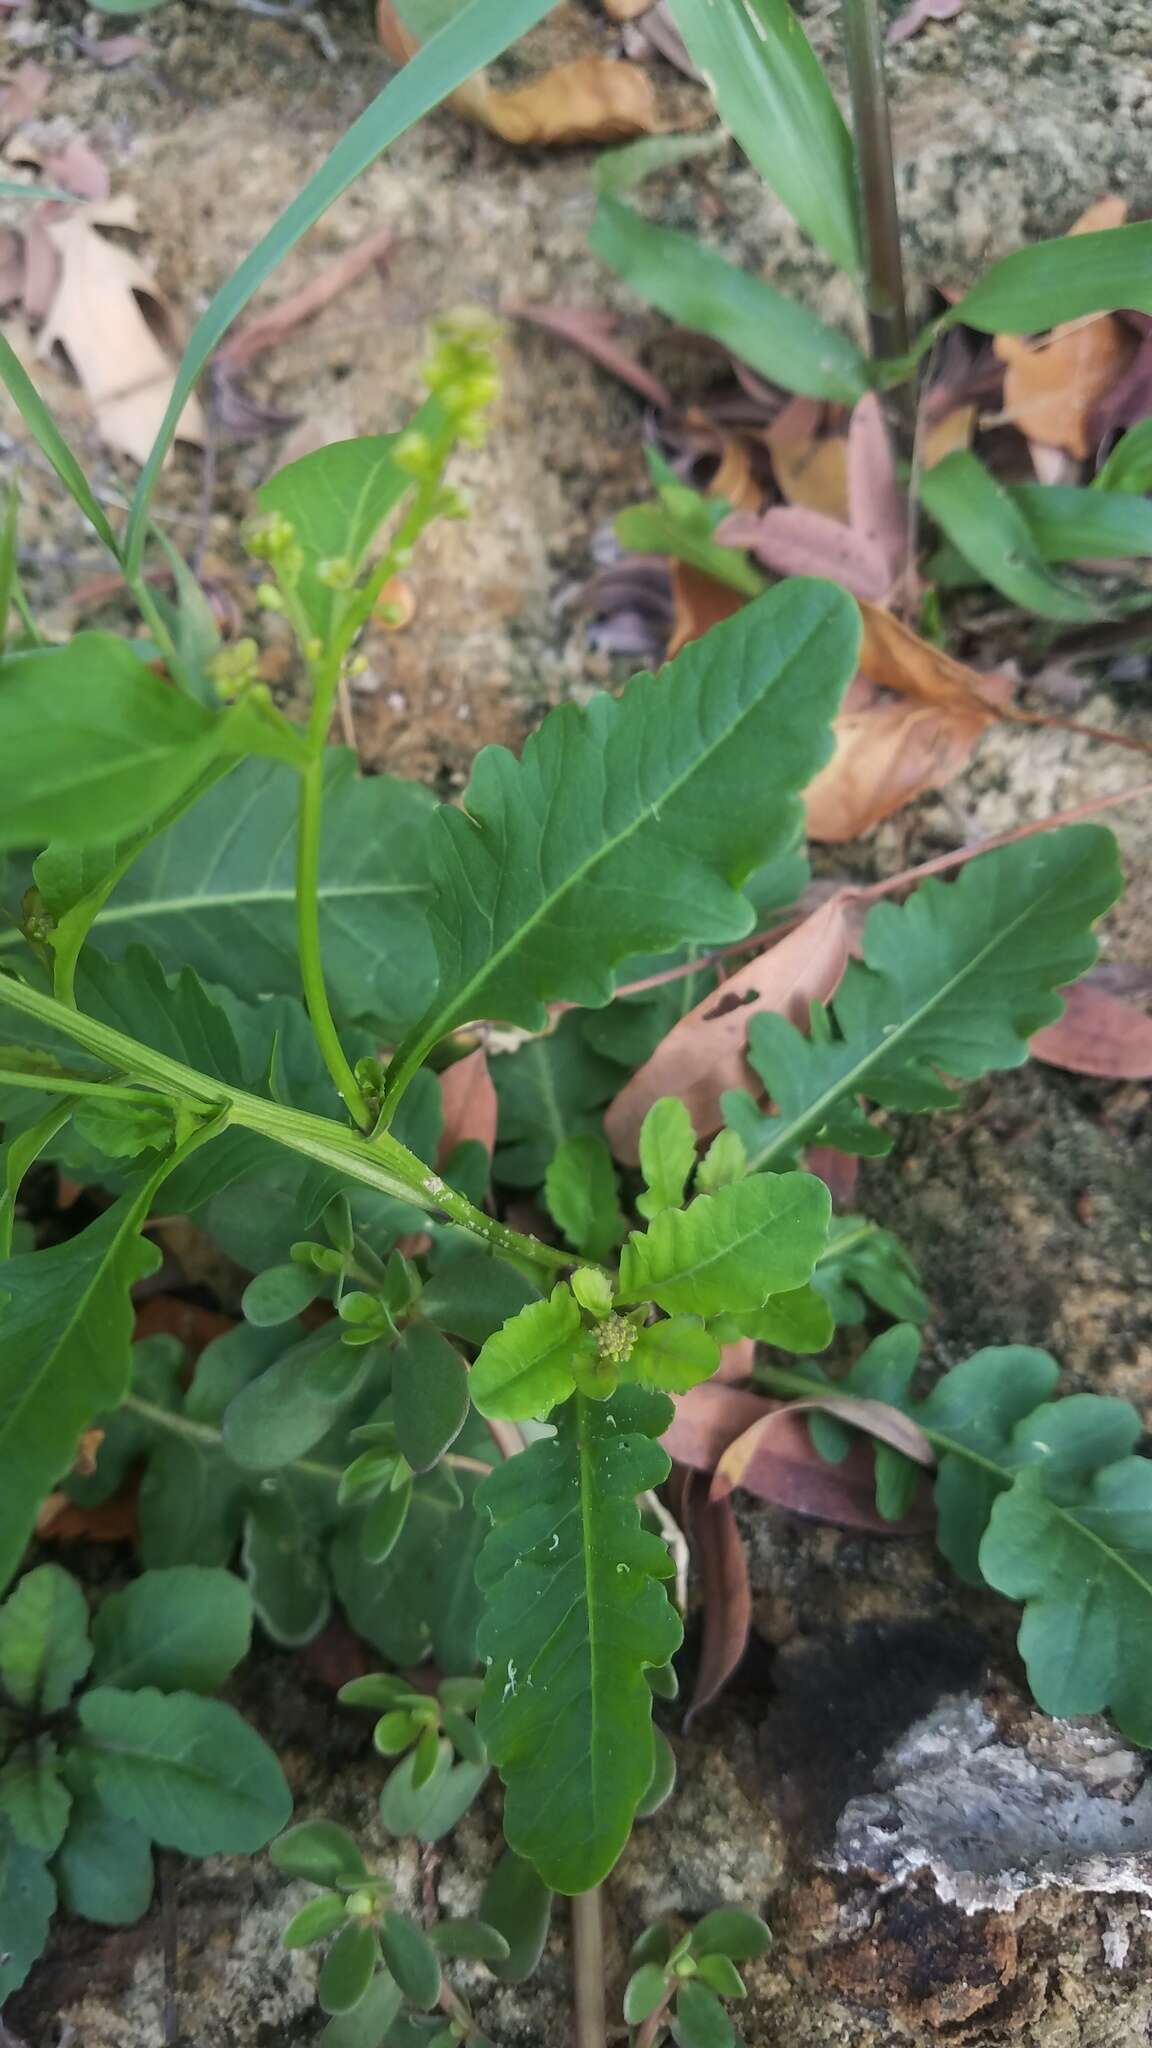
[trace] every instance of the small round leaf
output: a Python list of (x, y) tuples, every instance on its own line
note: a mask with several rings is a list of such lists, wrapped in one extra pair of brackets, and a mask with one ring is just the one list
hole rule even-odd
[(323, 1939), (345, 1924), (346, 1912), (344, 1898), (331, 1893), (324, 1893), (301, 1908), (280, 1934), (281, 1944), (288, 1949), (302, 1948)]
[(506, 1962), (510, 1955), (509, 1943), (497, 1929), (480, 1919), (469, 1918), (442, 1922), (431, 1931), (430, 1939), (439, 1953), (444, 1955), (487, 1962)]
[(352, 2012), (366, 1996), (372, 1984), (379, 1958), (376, 1936), (367, 1926), (350, 1921), (338, 1936), (326, 1958), (319, 1977), (317, 1995), (322, 2010), (332, 2015)]
[(273, 1267), (256, 1276), (244, 1291), (241, 1304), (246, 1320), (257, 1327), (273, 1327), (294, 1320), (316, 1297), (320, 1290), (315, 1268), (296, 1262)]
[(657, 1962), (644, 1963), (634, 1972), (627, 1985), (624, 1998), (624, 2018), (631, 2025), (639, 2025), (655, 2011), (665, 1997), (668, 1987), (665, 1971)]
[(697, 1962), (697, 1977), (720, 1997), (739, 1998), (746, 1995), (746, 1987), (733, 1962), (725, 1954), (713, 1953), (699, 1958)]
[(306, 1879), (321, 1885), (355, 1884), (368, 1875), (367, 1867), (355, 1839), (338, 1825), (327, 1820), (320, 1819), (300, 1824), (290, 1829), (273, 1842), (268, 1852), (273, 1864), (287, 1875)]
[(735, 2048), (736, 2036), (731, 2020), (724, 2008), (710, 1991), (698, 1983), (689, 1982), (682, 1985), (677, 1995), (672, 2034), (678, 2048)]
[(427, 2011), (435, 2004), (440, 1992), (441, 1972), (436, 1951), (424, 1933), (405, 1917), (395, 1912), (389, 1912), (384, 1915), (380, 1931), (380, 1944), (387, 1965), (400, 1988), (412, 2004)]
[(694, 1955), (721, 1954), (737, 1961), (754, 1959), (767, 1951), (772, 1941), (771, 1931), (762, 1919), (752, 1913), (736, 1908), (718, 1908), (704, 1916), (692, 1932), (691, 1948)]

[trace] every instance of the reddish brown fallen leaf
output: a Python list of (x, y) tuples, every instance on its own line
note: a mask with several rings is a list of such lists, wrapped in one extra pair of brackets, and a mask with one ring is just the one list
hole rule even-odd
[(615, 339), (618, 322), (615, 315), (599, 309), (574, 308), (545, 303), (525, 304), (512, 308), (515, 315), (545, 329), (578, 348), (662, 411), (672, 411), (674, 401), (667, 387), (640, 364)]
[(912, 0), (912, 4), (891, 23), (887, 33), (887, 42), (894, 47), (918, 33), (929, 21), (946, 22), (957, 17), (965, 4), (965, 0)]
[(779, 488), (790, 505), (816, 512), (844, 523), (848, 521), (847, 438), (843, 433), (826, 434), (821, 431), (828, 407), (818, 401), (796, 396), (783, 406), (763, 436), (772, 456), (773, 471)]
[(479, 1047), (446, 1069), (440, 1076), (444, 1116), (444, 1124), (437, 1155), (437, 1164), (441, 1166), (454, 1148), (464, 1141), (477, 1141), (483, 1144), (490, 1159), (495, 1146), (498, 1112), (498, 1101), (483, 1047)]
[(711, 1136), (723, 1123), (720, 1095), (729, 1088), (759, 1090), (744, 1058), (750, 1018), (765, 1010), (784, 1015), (799, 1026), (806, 1023), (811, 1000), (827, 1001), (838, 985), (847, 963), (849, 946), (848, 891), (831, 898), (790, 933), (733, 974), (676, 1023), (648, 1060), (634, 1073), (606, 1110), (603, 1127), (616, 1157), (630, 1164), (639, 1161), (639, 1129), (651, 1105), (663, 1096), (676, 1096), (685, 1103), (699, 1137)]
[(702, 636), (715, 625), (730, 617), (748, 601), (745, 595), (690, 564), (672, 560), (671, 577), (674, 608), (672, 630), (667, 649), (669, 661), (686, 645)]
[(744, 1338), (722, 1347), (720, 1363), (714, 1376), (715, 1380), (729, 1384), (738, 1384), (750, 1378), (754, 1365), (756, 1348), (755, 1339)]
[(41, 159), (41, 168), (45, 179), (87, 202), (104, 202), (110, 197), (111, 179), (108, 167), (83, 137), (73, 137), (59, 149), (47, 152)]
[(930, 1442), (916, 1424), (896, 1408), (878, 1400), (830, 1393), (826, 1396), (795, 1401), (762, 1417), (726, 1447), (715, 1468), (709, 1498), (718, 1499), (738, 1486), (755, 1491), (748, 1475), (756, 1469), (762, 1446), (786, 1419), (809, 1412), (828, 1413), (847, 1425), (885, 1443), (927, 1469), (934, 1469), (936, 1458)]
[(334, 1692), (354, 1679), (364, 1676), (372, 1668), (365, 1645), (341, 1616), (333, 1616), (322, 1630), (298, 1652), (302, 1665), (317, 1682)]
[(1084, 981), (1063, 991), (1067, 1007), (1062, 1018), (1036, 1034), (1030, 1042), (1031, 1056), (1066, 1070), (1111, 1079), (1143, 1079), (1152, 1077), (1152, 1019), (1132, 1002)]
[(702, 1636), (700, 1657), (692, 1697), (683, 1721), (685, 1727), (720, 1694), (745, 1655), (752, 1618), (752, 1602), (746, 1555), (730, 1500), (709, 1498), (707, 1485), (701, 1474), (688, 1473), (683, 1490), (680, 1517), (694, 1554), (701, 1581)]
[(847, 442), (847, 487), (849, 522), (854, 532), (885, 562), (888, 586), (892, 587), (908, 568), (909, 534), (907, 498), (897, 479), (891, 437), (877, 394), (868, 392), (853, 408)]
[(625, 26), (624, 45), (629, 56), (645, 58), (652, 52), (662, 57), (685, 76), (701, 83), (701, 74), (693, 62), (672, 16), (667, 0), (658, 0), (635, 24)]
[(870, 1447), (862, 1441), (854, 1444), (847, 1458), (835, 1466), (825, 1462), (814, 1449), (803, 1418), (785, 1406), (712, 1381), (677, 1399), (675, 1418), (662, 1443), (673, 1458), (697, 1471), (713, 1473), (728, 1447), (736, 1438), (771, 1418), (773, 1430), (758, 1441), (755, 1457), (742, 1474), (741, 1487), (776, 1506), (841, 1526), (882, 1534), (909, 1534), (932, 1525), (929, 1503), (920, 1501), (909, 1517), (898, 1525), (884, 1522), (875, 1509), (873, 1459)]
[(1152, 335), (1148, 335), (1141, 343), (1126, 373), (1096, 407), (1088, 423), (1088, 430), (1096, 446), (1106, 447), (1118, 430), (1136, 425), (1152, 414)]
[(237, 368), (280, 342), (338, 297), (371, 268), (383, 269), (396, 239), (391, 228), (380, 228), (338, 255), (309, 282), (264, 313), (256, 316), (221, 345), (216, 360)]
[(157, 1335), (175, 1336), (195, 1360), (209, 1343), (235, 1327), (234, 1319), (174, 1295), (156, 1294), (137, 1309), (134, 1321), (134, 1341)]
[(858, 1157), (828, 1146), (808, 1147), (804, 1160), (805, 1170), (822, 1179), (828, 1188), (837, 1209), (850, 1209), (855, 1199), (860, 1165)]
[[(660, 125), (652, 81), (639, 66), (594, 55), (559, 65), (529, 84), (503, 92), (492, 87), (482, 71), (449, 96), (449, 104), (463, 116), (516, 145), (545, 145), (620, 140), (655, 131)], [(400, 66), (408, 62), (421, 45), (404, 23), (392, 0), (377, 0), (378, 37), (387, 54)]]
[(136, 1483), (132, 1482), (126, 1489), (98, 1506), (80, 1507), (73, 1503), (65, 1493), (54, 1493), (48, 1496), (39, 1511), (36, 1522), (36, 1533), (42, 1540), (62, 1542), (71, 1541), (88, 1541), (112, 1544), (123, 1542), (136, 1536), (138, 1523)]
[(778, 575), (827, 575), (861, 598), (874, 600), (884, 598), (892, 582), (884, 554), (851, 528), (818, 512), (792, 506), (774, 507), (759, 516), (736, 512), (720, 523), (715, 538), (724, 544), (746, 549)]

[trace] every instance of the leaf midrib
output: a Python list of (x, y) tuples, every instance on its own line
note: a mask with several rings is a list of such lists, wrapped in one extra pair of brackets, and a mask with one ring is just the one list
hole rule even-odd
[[(481, 969), (417, 1031), (395, 1056), (394, 1066), (405, 1072), (423, 1060), (425, 1054), (450, 1027), (455, 1015), (473, 1015), (471, 1000), (521, 947), (536, 928), (553, 914), (555, 907), (584, 882), (589, 874), (652, 821), (761, 708), (765, 697), (778, 685), (782, 676), (803, 659), (812, 642), (829, 621), (826, 613), (817, 626), (809, 627), (781, 667), (776, 669), (766, 686), (741, 707), (734, 719), (719, 733), (708, 748), (695, 754), (682, 773), (636, 813), (616, 836), (600, 842), (552, 895), (547, 897), (500, 947), (488, 954)], [(480, 825), (464, 810), (470, 824), (481, 834), (489, 829)], [(789, 801), (796, 793), (790, 790), (781, 801)], [(544, 1000), (533, 992), (533, 1002)]]
[(1053, 879), (1043, 896), (1033, 898), (1010, 924), (1000, 927), (984, 946), (925, 1003), (900, 1024), (892, 1026), (879, 1043), (874, 1043), (860, 1060), (801, 1115), (792, 1120), (771, 1143), (749, 1161), (748, 1172), (756, 1172), (782, 1153), (791, 1154), (803, 1133), (823, 1122), (826, 1111), (847, 1093), (856, 1091), (871, 1067), (894, 1047), (900, 1045), (920, 1023), (944, 1002), (973, 974), (979, 971), (989, 956), (1015, 935), (1067, 880), (1066, 874)]

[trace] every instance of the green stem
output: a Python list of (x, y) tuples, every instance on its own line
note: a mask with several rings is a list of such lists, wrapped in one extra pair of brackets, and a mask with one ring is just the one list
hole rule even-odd
[(0, 974), (0, 1005), (49, 1025), (125, 1076), (150, 1083), (166, 1095), (221, 1113), (224, 1125), (252, 1130), (353, 1180), (429, 1212), (439, 1213), (484, 1241), (489, 1249), (557, 1273), (575, 1263), (571, 1254), (519, 1233), (476, 1208), (387, 1132), (369, 1138), (330, 1119), (280, 1105), (204, 1075), (6, 975)]
[(305, 1002), (313, 1031), (326, 1066), (354, 1122), (363, 1130), (370, 1129), (374, 1115), (342, 1047), (329, 1004), (323, 969), (319, 923), (319, 874), (326, 737), (338, 678), (338, 668), (316, 682), (309, 733), (312, 757), (301, 779), (296, 868), (296, 914), (298, 954)]
[(122, 1086), (100, 1081), (86, 1080), (64, 1074), (45, 1074), (2, 1068), (0, 1072), (0, 1085), (71, 1096), (90, 1096), (135, 1103), (156, 1107), (162, 1101), (153, 1090)]
[(863, 235), (866, 257), (866, 293), (873, 352), (879, 359), (905, 355), (909, 346), (899, 220), (881, 28), (877, 0), (842, 0), (843, 39), (849, 77), (859, 167)]
[(125, 581), (174, 681), (187, 688), (187, 674), (182, 658), (145, 578), (142, 572), (135, 575), (125, 574)]
[[(130, 1395), (120, 1404), (123, 1409), (136, 1414), (151, 1425), (168, 1431), (186, 1441), (216, 1450), (223, 1449), (224, 1440), (222, 1431), (207, 1424), (200, 1423), (138, 1396)], [(344, 1476), (344, 1468), (306, 1458), (295, 1458), (282, 1468), (277, 1468), (338, 1485)], [(479, 1460), (446, 1453), (439, 1462), (457, 1468), (486, 1474), (493, 1467)]]

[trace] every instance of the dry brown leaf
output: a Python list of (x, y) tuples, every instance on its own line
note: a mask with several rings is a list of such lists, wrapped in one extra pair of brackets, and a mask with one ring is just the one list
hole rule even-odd
[(763, 436), (771, 452), (774, 473), (781, 492), (790, 504), (820, 513), (846, 523), (849, 516), (847, 468), (848, 443), (845, 434), (821, 434), (820, 429), (828, 408), (820, 402), (804, 398), (795, 398), (786, 404)]
[(716, 1699), (741, 1662), (747, 1646), (752, 1617), (752, 1599), (745, 1549), (729, 1499), (709, 1499), (706, 1483), (700, 1474), (688, 1473), (684, 1484), (680, 1517), (695, 1554), (701, 1585), (702, 1631), (699, 1660), (690, 1704), (683, 1723), (687, 1729), (697, 1714)]
[(922, 469), (930, 469), (956, 450), (967, 450), (970, 446), (979, 410), (975, 404), (960, 404), (953, 407), (924, 431), (921, 438), (919, 453)]
[(752, 1457), (744, 1464), (739, 1483), (747, 1491), (779, 1507), (836, 1524), (877, 1533), (901, 1534), (930, 1525), (930, 1510), (921, 1503), (902, 1524), (884, 1523), (874, 1505), (873, 1455), (867, 1443), (855, 1443), (846, 1459), (834, 1466), (823, 1461), (814, 1448), (802, 1415), (782, 1405), (712, 1381), (677, 1399), (674, 1421), (662, 1441), (672, 1458), (696, 1471), (714, 1472), (730, 1447), (747, 1434), (756, 1431)]
[(895, 46), (918, 33), (929, 21), (946, 22), (955, 18), (965, 4), (965, 0), (911, 0), (911, 4), (892, 22), (888, 30), (886, 39), (889, 45)]
[(746, 596), (692, 565), (674, 559), (670, 565), (674, 610), (672, 631), (667, 650), (668, 659), (679, 653), (684, 646), (701, 637), (713, 626), (732, 616), (748, 602)]
[[(449, 104), (460, 114), (516, 145), (543, 145), (620, 140), (658, 130), (660, 123), (652, 81), (641, 67), (630, 63), (594, 56), (563, 63), (527, 85), (506, 92), (493, 89), (482, 71), (449, 96)], [(404, 65), (420, 49), (419, 41), (402, 21), (393, 0), (377, 0), (378, 39), (395, 64)]]
[(504, 140), (517, 145), (549, 145), (620, 140), (656, 131), (661, 126), (652, 81), (643, 69), (630, 63), (592, 56), (559, 66), (532, 83), (504, 93), (485, 87), (472, 115)]
[(1127, 220), (1129, 208), (1127, 200), (1119, 195), (1105, 195), (1086, 209), (1068, 231), (1069, 235), (1075, 235), (1105, 231), (1124, 225)]
[(892, 582), (884, 554), (850, 527), (815, 511), (791, 506), (771, 508), (760, 516), (737, 512), (720, 522), (715, 537), (720, 543), (748, 550), (778, 575), (815, 575), (830, 577), (859, 597), (875, 601), (885, 596)]
[(22, 239), (14, 230), (0, 227), (0, 310), (23, 298), (25, 271), (24, 247)]
[(491, 1158), (495, 1146), (498, 1112), (498, 1101), (483, 1047), (479, 1047), (446, 1069), (440, 1076), (444, 1118), (443, 1128), (437, 1155), (437, 1164), (442, 1167), (450, 1152), (463, 1141), (479, 1141)]
[(720, 463), (707, 488), (707, 495), (725, 499), (735, 510), (755, 512), (762, 502), (764, 493), (753, 472), (751, 451), (746, 440), (741, 435), (724, 433)]
[(1109, 1079), (1144, 1079), (1152, 1077), (1152, 1019), (1133, 1003), (1088, 982), (1081, 982), (1063, 991), (1066, 1007), (1063, 1017), (1034, 1036), (1029, 1044), (1032, 1056), (1063, 1069)]
[(807, 787), (804, 797), (808, 837), (823, 843), (844, 843), (862, 835), (925, 792), (944, 786), (965, 768), (989, 721), (979, 714), (912, 702), (886, 705), (840, 716), (834, 723), (835, 755)]
[[(1056, 327), (1046, 341), (1036, 344), (1013, 335), (996, 336), (994, 350), (1007, 367), (1004, 383), (1004, 415), (1030, 440), (1084, 459), (1093, 452), (1097, 439), (1090, 416), (1111, 393), (1130, 366), (1139, 346), (1129, 328), (1111, 313), (1087, 321), (1079, 320)], [(1118, 195), (1109, 195), (1091, 205), (1070, 228), (1068, 236), (1111, 230), (1125, 223), (1128, 203)], [(1042, 481), (1057, 481), (1040, 460), (1036, 467)]]
[(265, 312), (258, 315), (224, 342), (216, 358), (234, 367), (245, 364), (270, 347), (275, 346), (347, 290), (362, 275), (371, 268), (383, 268), (396, 240), (391, 228), (380, 228), (340, 254), (304, 286)]
[(850, 421), (847, 444), (848, 517), (851, 528), (885, 564), (889, 588), (896, 584), (908, 565), (909, 529), (907, 501), (896, 475), (891, 436), (877, 394), (868, 392), (855, 406)]
[(981, 714), (985, 722), (994, 721), (1011, 686), (1005, 677), (982, 675), (918, 635), (886, 611), (866, 601), (860, 604), (863, 628), (860, 662), (860, 671), (873, 682), (919, 701)]
[(663, 1096), (676, 1095), (686, 1104), (698, 1136), (708, 1137), (723, 1124), (720, 1096), (727, 1088), (761, 1090), (744, 1061), (749, 1019), (763, 1010), (783, 1015), (799, 1027), (806, 1025), (811, 1000), (828, 1001), (843, 975), (849, 953), (848, 891), (833, 896), (794, 930), (736, 972), (680, 1020), (609, 1105), (604, 1118), (605, 1133), (616, 1156), (627, 1163), (638, 1163), (640, 1126), (651, 1105)]
[[(64, 350), (91, 404), (103, 440), (144, 463), (159, 429), (174, 383), (174, 365), (141, 307), (147, 302), (158, 326), (167, 324), (167, 311), (147, 267), (131, 252), (99, 233), (100, 226), (135, 227), (134, 203), (121, 198), (98, 207), (78, 206), (64, 218), (47, 224), (46, 232), (60, 259), (60, 278), (40, 337), (39, 354), (45, 358), (57, 344)], [(189, 400), (177, 430), (180, 439), (203, 443), (204, 423), (198, 400)]]
[(511, 309), (517, 316), (526, 319), (576, 346), (662, 411), (672, 411), (673, 401), (668, 388), (633, 358), (615, 338), (618, 321), (614, 315), (600, 309), (574, 308), (546, 304), (522, 304)]
[(829, 1190), (835, 1207), (842, 1210), (851, 1208), (856, 1198), (860, 1161), (858, 1157), (829, 1146), (814, 1146), (807, 1149), (804, 1156), (804, 1169), (822, 1179)]
[(927, 1469), (935, 1468), (936, 1458), (931, 1444), (921, 1429), (899, 1409), (874, 1399), (832, 1393), (789, 1403), (786, 1409), (777, 1409), (764, 1416), (727, 1446), (716, 1466), (710, 1491), (711, 1499), (723, 1498), (736, 1486), (749, 1487), (748, 1474), (754, 1470), (763, 1441), (778, 1425), (781, 1419), (815, 1411), (830, 1414), (847, 1425), (885, 1443)]
[(1137, 347), (1136, 338), (1120, 319), (1108, 313), (1090, 321), (1056, 329), (1047, 343), (1035, 344), (1018, 336), (1002, 335), (995, 338), (995, 352), (1006, 365), (1003, 416), (1031, 440), (1063, 449), (1078, 459), (1086, 459), (1094, 446), (1088, 419), (1128, 369)]

